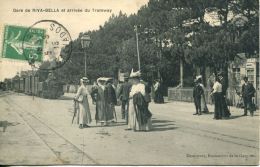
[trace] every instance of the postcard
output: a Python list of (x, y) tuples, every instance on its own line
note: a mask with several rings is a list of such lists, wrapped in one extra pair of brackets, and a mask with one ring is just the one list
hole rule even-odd
[(0, 165), (139, 165), (182, 165), (188, 166), (197, 165), (259, 165), (259, 93), (259, 2), (255, 0), (247, 1), (234, 0), (221, 2), (204, 0), (197, 1), (189, 0), (179, 1), (173, 0), (25, 0), (2, 0), (0, 10), (0, 153)]

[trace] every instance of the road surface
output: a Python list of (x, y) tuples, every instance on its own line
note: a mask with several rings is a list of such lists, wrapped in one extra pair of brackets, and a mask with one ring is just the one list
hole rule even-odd
[[(231, 118), (227, 120), (213, 120), (213, 106), (209, 105), (210, 114), (206, 114), (199, 116), (194, 116), (194, 107), (193, 103), (175, 102), (168, 102), (164, 104), (157, 104), (151, 103), (149, 107), (153, 115), (153, 130), (149, 132), (140, 132), (126, 131), (127, 126), (121, 118), (120, 107), (116, 107), (117, 119), (117, 123), (113, 123), (106, 127), (102, 127), (93, 121), (90, 128), (79, 129), (77, 124), (71, 124), (73, 112), (72, 94), (67, 94), (59, 99), (52, 100), (29, 96), (19, 93), (8, 93), (0, 96), (0, 126), (0, 164), (5, 165), (69, 165), (67, 164), (78, 165), (82, 164), (89, 165), (255, 165), (259, 164), (259, 111), (257, 111), (254, 117), (248, 116), (242, 117), (243, 112), (242, 109), (231, 108)], [(92, 118), (94, 121), (95, 111), (95, 106), (91, 104), (91, 100), (89, 99)]]

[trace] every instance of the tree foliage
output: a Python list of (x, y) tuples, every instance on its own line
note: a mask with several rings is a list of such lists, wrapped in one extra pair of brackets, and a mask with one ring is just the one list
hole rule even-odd
[[(78, 39), (73, 42), (73, 51), (70, 60), (61, 68), (57, 74), (67, 83), (72, 83), (76, 81), (84, 75), (84, 54), (80, 44), (80, 38), (84, 33), (88, 33), (91, 37), (91, 43), (86, 52), (87, 56), (87, 75), (92, 81), (101, 76), (117, 77), (117, 73), (119, 69), (124, 72), (128, 72), (133, 68), (138, 69), (135, 32), (134, 25), (138, 25), (139, 45), (141, 64), (141, 69), (143, 76), (146, 80), (152, 80), (156, 78), (159, 71), (164, 82), (167, 86), (177, 85), (179, 81), (179, 63), (181, 58), (184, 62), (186, 67), (184, 73), (186, 77), (193, 77), (192, 70), (196, 67), (200, 68), (211, 67), (216, 70), (225, 69), (227, 64), (235, 58), (237, 54), (243, 52), (250, 58), (258, 53), (259, 41), (259, 36), (258, 32), (259, 24), (258, 20), (259, 18), (258, 12), (259, 2), (255, 0), (154, 0), (150, 0), (147, 5), (140, 8), (137, 14), (128, 16), (122, 12), (117, 15), (112, 15), (106, 23), (97, 30), (86, 32), (81, 32)], [(205, 16), (215, 12), (215, 19), (220, 25), (211, 25), (205, 18)]]

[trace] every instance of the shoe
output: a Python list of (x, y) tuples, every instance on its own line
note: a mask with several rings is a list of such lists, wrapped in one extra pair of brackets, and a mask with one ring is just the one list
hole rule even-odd
[(133, 130), (130, 128), (126, 128), (128, 129), (124, 129), (127, 130)]
[(84, 124), (83, 127), (86, 128), (91, 127), (86, 124)]
[(247, 114), (243, 114), (242, 116), (247, 116)]
[(202, 115), (200, 112), (198, 115)]
[(251, 117), (253, 117), (253, 113), (250, 113)]
[(199, 113), (195, 113), (192, 115), (197, 115)]
[(79, 126), (80, 129), (83, 129), (83, 125), (81, 123)]

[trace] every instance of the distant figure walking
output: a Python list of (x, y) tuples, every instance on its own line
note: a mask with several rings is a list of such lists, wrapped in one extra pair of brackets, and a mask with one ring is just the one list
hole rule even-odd
[(198, 81), (198, 80), (197, 76), (194, 82), (193, 95), (196, 111), (197, 112), (192, 115), (201, 115), (201, 98), (203, 94), (203, 89)]
[(77, 93), (74, 99), (77, 103), (78, 102), (75, 107), (78, 107), (77, 120), (78, 125), (79, 123), (79, 128), (90, 127), (87, 125), (91, 123), (91, 115), (89, 107), (88, 97), (89, 93), (86, 87), (86, 84), (89, 82), (88, 78), (84, 77), (80, 80), (80, 84), (81, 84), (77, 91)]
[(162, 91), (162, 87), (160, 82), (161, 81), (157, 79), (156, 81), (155, 79), (154, 90), (155, 95), (154, 98), (154, 102), (157, 103), (164, 103), (163, 92)]
[(249, 108), (250, 114), (252, 117), (254, 113), (252, 98), (254, 97), (254, 95), (256, 90), (255, 90), (254, 86), (250, 83), (248, 81), (248, 77), (244, 77), (244, 82), (245, 82), (242, 86), (242, 95), (244, 103), (244, 112), (243, 116), (247, 116), (247, 111)]

